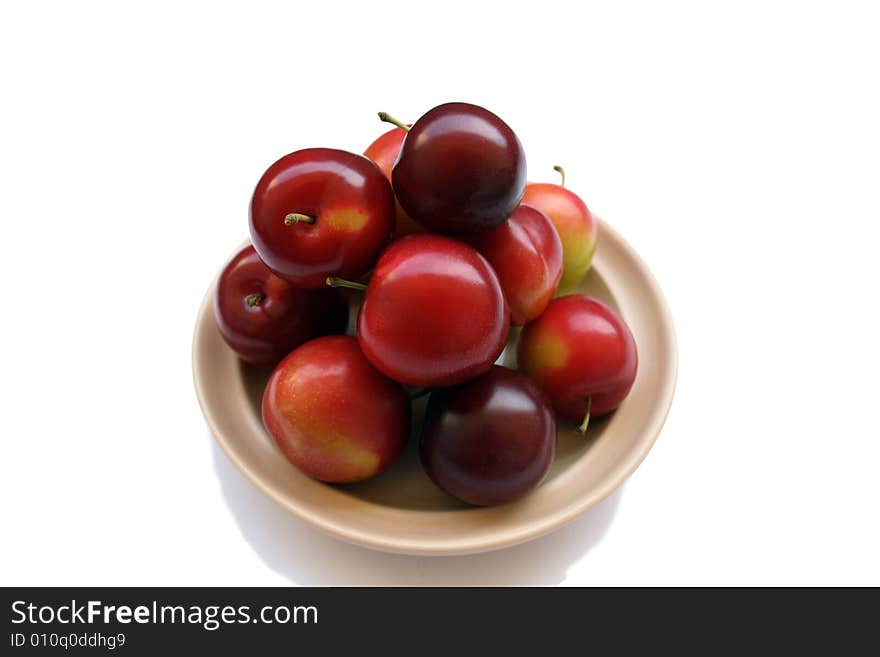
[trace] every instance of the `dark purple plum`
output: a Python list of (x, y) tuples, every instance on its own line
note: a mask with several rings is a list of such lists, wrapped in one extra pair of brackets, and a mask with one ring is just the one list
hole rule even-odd
[(422, 116), (409, 130), (392, 171), (393, 188), (402, 207), (413, 219), (431, 231), (450, 234), (475, 233), (497, 226), (508, 218), (520, 202), (525, 190), (526, 178), (526, 162), (522, 145), (513, 130), (496, 115), (481, 107), (465, 103), (447, 103), (434, 108)]
[(554, 411), (542, 392), (530, 379), (509, 368), (494, 365), (489, 371), (466, 383), (454, 387), (435, 390), (429, 400), (421, 436), (420, 449), (423, 465), (433, 481), (449, 494), (469, 504), (484, 506), (506, 503), (521, 497), (539, 485), (547, 474), (555, 454), (556, 430)]

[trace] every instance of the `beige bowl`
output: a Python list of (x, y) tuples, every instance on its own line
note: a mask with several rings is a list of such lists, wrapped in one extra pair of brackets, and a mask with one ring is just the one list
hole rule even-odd
[[(660, 289), (642, 260), (606, 223), (600, 221), (600, 240), (593, 267), (578, 291), (599, 297), (619, 310), (633, 332), (639, 351), (639, 371), (630, 395), (615, 413), (591, 423), (587, 437), (581, 436), (570, 423), (559, 422), (556, 460), (545, 482), (528, 496), (514, 503), (491, 508), (475, 508), (464, 505), (438, 489), (423, 471), (418, 461), (417, 438), (426, 399), (419, 400), (414, 407), (414, 433), (406, 452), (392, 467), (370, 481), (352, 485), (328, 485), (309, 478), (286, 460), (262, 426), (260, 406), (264, 386), (270, 372), (243, 365), (221, 339), (215, 323), (212, 301), (215, 279), (199, 311), (193, 342), (193, 374), (198, 397), (208, 425), (223, 451), (246, 477), (274, 501), (302, 519), (339, 538), (376, 549), (406, 554), (443, 555), (474, 553), (515, 545), (557, 529), (605, 498), (632, 473), (649, 451), (663, 424), (673, 397), (677, 368), (676, 344), (671, 318)], [(513, 331), (501, 362), (515, 367), (515, 343), (520, 331)]]

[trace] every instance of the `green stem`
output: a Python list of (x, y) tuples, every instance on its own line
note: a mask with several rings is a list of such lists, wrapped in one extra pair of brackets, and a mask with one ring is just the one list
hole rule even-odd
[(390, 123), (402, 129), (407, 132), (410, 132), (410, 127), (385, 112), (378, 112), (378, 115), (381, 121), (385, 122)]
[(285, 216), (284, 221), (285, 225), (293, 225), (302, 222), (302, 223), (315, 224), (316, 218), (311, 216), (299, 213), (290, 213)]
[(565, 185), (565, 171), (563, 167), (559, 165), (554, 165), (553, 169), (561, 174), (561, 184), (560, 184), (563, 188)]
[(342, 287), (362, 291), (367, 289), (367, 285), (333, 276), (326, 277), (326, 285), (333, 287)]
[(408, 392), (408, 396), (410, 400), (414, 400), (422, 397), (427, 395), (431, 393), (431, 389), (425, 388), (418, 388), (420, 389), (415, 389)]
[(261, 293), (253, 293), (246, 296), (245, 299), (246, 304), (250, 307), (256, 307), (265, 299), (265, 295)]
[(586, 411), (583, 420), (579, 426), (578, 431), (583, 434), (585, 434), (588, 428), (590, 419), (592, 401), (592, 397), (588, 397), (586, 404)]

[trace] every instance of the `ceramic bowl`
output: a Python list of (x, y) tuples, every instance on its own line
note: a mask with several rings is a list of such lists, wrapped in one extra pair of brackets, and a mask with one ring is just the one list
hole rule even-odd
[[(449, 555), (483, 552), (522, 543), (559, 528), (604, 499), (634, 471), (647, 454), (659, 434), (672, 400), (677, 372), (677, 352), (672, 321), (660, 289), (644, 263), (628, 244), (604, 222), (600, 222), (600, 239), (593, 265), (578, 291), (598, 297), (616, 308), (631, 328), (639, 351), (639, 372), (628, 398), (613, 414), (591, 422), (587, 436), (580, 435), (573, 424), (559, 421), (556, 460), (544, 484), (517, 502), (490, 508), (475, 508), (459, 502), (436, 487), (422, 470), (418, 459), (417, 440), (426, 398), (415, 402), (412, 437), (401, 459), (375, 478), (355, 485), (328, 485), (307, 477), (284, 457), (262, 425), (260, 409), (264, 386), (270, 372), (244, 365), (221, 339), (215, 321), (212, 300), (216, 280), (210, 287), (199, 312), (193, 342), (193, 374), (198, 397), (210, 430), (227, 456), (249, 480), (275, 502), (308, 523), (343, 540), (384, 551), (424, 555)], [(514, 329), (499, 362), (515, 367), (515, 344), (520, 332)], [(351, 303), (356, 306), (359, 296), (354, 292)]]

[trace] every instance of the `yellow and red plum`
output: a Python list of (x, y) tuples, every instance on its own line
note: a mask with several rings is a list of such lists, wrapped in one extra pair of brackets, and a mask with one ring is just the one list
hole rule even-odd
[[(396, 161), (407, 133), (403, 128), (397, 127), (379, 136), (365, 151), (364, 155), (376, 164), (390, 182), (392, 168)], [(409, 234), (425, 232), (424, 228), (416, 222), (404, 211), (399, 202), (395, 199), (395, 217), (394, 238), (399, 238)]]
[(563, 254), (561, 242), (555, 229), (546, 216), (535, 208), (520, 204), (507, 221), (496, 227), (483, 232), (468, 240), (490, 263), (498, 276), (511, 312), (511, 323), (515, 326), (520, 326), (541, 315), (555, 293), (563, 272)]
[(322, 481), (333, 483), (352, 483), (372, 477), (389, 465), (400, 455), (410, 431), (410, 403), (404, 389), (375, 370), (362, 353), (355, 339), (349, 336), (329, 336), (310, 341), (297, 348), (278, 364), (265, 389), (262, 406), (263, 422), (286, 457), (307, 474)]
[(560, 185), (547, 183), (530, 183), (526, 186), (522, 202), (536, 208), (545, 214), (557, 230), (561, 241), (563, 252), (563, 272), (559, 287), (559, 294), (571, 293), (580, 283), (589, 269), (598, 240), (598, 223), (582, 199), (573, 192)]
[(638, 361), (636, 344), (628, 327), (616, 312), (598, 299), (584, 295), (570, 295), (553, 300), (542, 315), (523, 329), (518, 348), (518, 361), (520, 370), (535, 380), (548, 396), (559, 414), (575, 423), (585, 420), (585, 415), (595, 417), (607, 414), (619, 406), (631, 389), (636, 376)]

